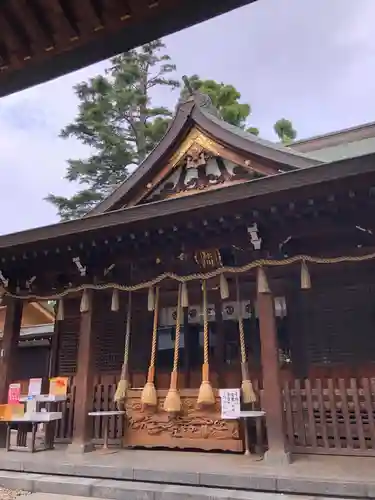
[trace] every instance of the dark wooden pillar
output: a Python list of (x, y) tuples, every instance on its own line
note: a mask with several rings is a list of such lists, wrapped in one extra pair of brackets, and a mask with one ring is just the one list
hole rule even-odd
[(268, 442), (268, 450), (265, 456), (266, 461), (276, 463), (290, 463), (290, 454), (286, 446), (286, 439), (284, 427), (284, 419), (282, 399), (282, 389), (280, 377), (279, 361), (276, 323), (274, 307), (274, 296), (270, 293), (259, 293), (257, 299), (259, 324), (261, 347), (261, 356), (263, 379), (263, 408), (266, 413), (266, 422)]
[[(14, 368), (16, 364), (16, 359), (21, 326), (23, 305), (22, 301), (15, 299), (7, 299), (6, 306), (6, 311), (2, 342), (1, 341), (0, 362), (0, 403), (3, 404), (7, 403), (8, 391), (9, 384), (12, 383), (14, 375)], [(5, 447), (6, 435), (6, 431), (5, 426), (0, 426), (0, 447)]]
[(95, 347), (95, 336), (92, 326), (92, 322), (94, 307), (94, 293), (90, 293), (90, 304), (89, 311), (81, 313), (79, 339), (77, 362), (77, 369), (75, 379), (76, 392), (75, 396), (74, 413), (73, 436), (72, 442), (69, 447), (69, 451), (79, 453), (89, 452), (93, 450), (92, 437), (92, 426), (88, 412), (92, 411), (92, 405), (94, 390)]
[(13, 380), (13, 371), (15, 366), (21, 326), (23, 305), (22, 301), (15, 299), (7, 299), (5, 321), (2, 341), (1, 345), (0, 366), (0, 403), (3, 404), (7, 402), (8, 386)]
[(53, 377), (58, 376), (57, 369), (58, 371), (58, 355), (60, 340), (61, 321), (57, 321), (56, 317), (57, 315), (57, 304), (54, 309), (55, 316), (54, 329), (52, 337), (50, 340), (49, 353), (49, 357), (48, 376), (49, 378)]

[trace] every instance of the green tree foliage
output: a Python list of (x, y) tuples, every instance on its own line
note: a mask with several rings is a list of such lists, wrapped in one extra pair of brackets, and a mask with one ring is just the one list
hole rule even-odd
[[(251, 106), (240, 102), (241, 94), (234, 86), (223, 83), (219, 83), (213, 80), (201, 80), (198, 75), (193, 75), (187, 79), (188, 85), (192, 91), (198, 91), (209, 96), (213, 104), (219, 111), (223, 119), (229, 123), (238, 127), (242, 128), (255, 135), (259, 136), (259, 129), (253, 126), (248, 127), (249, 119), (251, 115)], [(288, 144), (296, 138), (297, 133), (293, 126), (291, 121), (283, 118), (274, 123), (274, 130), (279, 139), (285, 144)], [(185, 84), (181, 91), (181, 98), (184, 99), (189, 95), (189, 90)]]
[(296, 139), (297, 133), (293, 126), (291, 121), (283, 118), (277, 121), (274, 125), (274, 130), (277, 135), (283, 144), (287, 145)]
[[(241, 94), (231, 85), (217, 82), (213, 80), (201, 80), (198, 75), (194, 75), (188, 78), (189, 85), (192, 91), (198, 91), (209, 96), (214, 106), (219, 112), (222, 118), (229, 123), (238, 127), (245, 128), (247, 120), (251, 113), (251, 105), (240, 103)], [(181, 99), (185, 99), (189, 95), (189, 91), (186, 85), (184, 85), (181, 91)]]
[(77, 116), (74, 121), (62, 130), (61, 137), (66, 138), (74, 137), (91, 148), (92, 154), (86, 159), (69, 159), (65, 178), (69, 181), (78, 182), (83, 188), (70, 198), (49, 194), (46, 199), (55, 205), (62, 220), (80, 217), (84, 215), (111, 192), (115, 186), (127, 178), (129, 165), (139, 164), (160, 140), (166, 130), (172, 114), (170, 110), (164, 107), (155, 107), (151, 106), (150, 93), (156, 87), (166, 87), (173, 89), (179, 87), (180, 82), (170, 77), (175, 68), (166, 52), (162, 41), (158, 40), (111, 59), (111, 65), (104, 75), (100, 75), (76, 86), (75, 91), (80, 103)]
[[(61, 131), (61, 138), (75, 138), (90, 148), (91, 155), (84, 159), (69, 159), (65, 178), (69, 181), (78, 183), (81, 187), (76, 194), (69, 198), (49, 194), (46, 199), (55, 206), (62, 220), (82, 217), (107, 196), (114, 188), (127, 178), (129, 165), (138, 165), (156, 145), (165, 133), (173, 113), (168, 108), (152, 106), (150, 95), (155, 87), (166, 87), (172, 90), (180, 87), (180, 82), (170, 77), (176, 68), (165, 51), (165, 46), (160, 39), (138, 49), (127, 52), (112, 59), (110, 67), (105, 73), (75, 86), (75, 92), (79, 100), (78, 112), (75, 120)], [(243, 128), (255, 135), (260, 134), (257, 128), (248, 126), (251, 113), (251, 105), (240, 102), (241, 94), (231, 85), (201, 79), (196, 74), (188, 79), (189, 90), (185, 85), (182, 87), (180, 99), (186, 98), (191, 90), (208, 94), (223, 119), (232, 125)], [(294, 139), (296, 134), (290, 121), (283, 119), (274, 124), (274, 129), (279, 138), (285, 143)]]

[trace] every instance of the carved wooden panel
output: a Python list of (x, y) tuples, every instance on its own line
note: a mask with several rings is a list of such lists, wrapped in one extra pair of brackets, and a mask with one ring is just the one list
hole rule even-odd
[(214, 408), (198, 409), (196, 405), (198, 390), (192, 389), (185, 389), (180, 392), (182, 407), (181, 413), (176, 416), (171, 416), (162, 409), (167, 392), (166, 390), (158, 391), (158, 410), (143, 410), (140, 398), (141, 390), (130, 390), (126, 409), (128, 418), (125, 432), (124, 445), (128, 447), (156, 447), (189, 449), (235, 451), (239, 452), (243, 451), (243, 444), (240, 438), (239, 423), (235, 420), (222, 420), (220, 412), (220, 399), (217, 391), (216, 404)]
[(208, 153), (201, 148), (198, 152), (190, 153), (182, 160), (181, 165), (168, 176), (143, 202), (147, 202), (160, 200), (171, 197), (192, 194), (201, 190), (210, 189), (231, 183), (253, 179), (262, 175), (255, 171), (222, 158)]

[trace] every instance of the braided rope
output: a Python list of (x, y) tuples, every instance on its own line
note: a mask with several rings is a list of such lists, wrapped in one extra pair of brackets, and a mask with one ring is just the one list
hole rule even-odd
[(116, 289), (122, 291), (136, 291), (154, 286), (167, 279), (172, 279), (181, 283), (197, 280), (206, 280), (218, 276), (223, 273), (236, 274), (246, 272), (258, 267), (266, 267), (285, 266), (302, 261), (318, 264), (332, 264), (350, 262), (361, 262), (375, 259), (375, 252), (370, 254), (358, 256), (342, 256), (330, 258), (323, 258), (304, 255), (299, 255), (281, 260), (272, 260), (262, 259), (252, 262), (240, 267), (222, 267), (206, 273), (195, 273), (184, 276), (177, 275), (176, 273), (166, 272), (150, 280), (133, 285), (121, 285), (117, 283), (110, 283), (95, 285), (89, 283), (67, 289), (59, 293), (48, 295), (44, 295), (28, 294), (30, 295), (14, 294), (6, 290), (3, 296), (19, 299), (40, 301), (47, 300), (57, 300), (70, 294), (80, 292), (84, 290), (99, 290)]
[(131, 292), (129, 292), (128, 299), (127, 315), (126, 322), (125, 347), (124, 345), (124, 355), (122, 371), (123, 373), (122, 375), (124, 376), (127, 374), (125, 372), (127, 367), (129, 356), (130, 343), (131, 321), (131, 311), (132, 299)]
[(154, 313), (153, 322), (152, 343), (151, 354), (150, 363), (150, 367), (155, 367), (156, 356), (157, 346), (157, 330), (158, 326), (159, 308), (159, 295), (160, 291), (159, 287), (156, 287), (155, 294)]
[(207, 285), (206, 280), (203, 280), (202, 284), (203, 298), (203, 316), (204, 324), (203, 322), (204, 327), (203, 329), (204, 351), (204, 364), (208, 364), (209, 362), (209, 336), (208, 319), (208, 315), (207, 292)]
[(241, 308), (240, 294), (239, 287), (239, 283), (238, 276), (236, 276), (236, 296), (238, 312), (238, 321), (239, 333), (240, 341), (241, 361), (242, 363), (246, 363), (247, 359), (246, 350), (245, 339), (244, 326)]
[(181, 288), (182, 288), (181, 284), (179, 285), (178, 294), (177, 308), (176, 321), (176, 327), (175, 340), (174, 353), (173, 368), (173, 372), (177, 372), (178, 368), (179, 354), (180, 339), (181, 325)]

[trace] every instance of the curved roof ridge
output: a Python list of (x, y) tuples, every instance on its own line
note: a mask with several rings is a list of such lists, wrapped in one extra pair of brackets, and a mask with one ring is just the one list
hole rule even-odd
[(240, 128), (226, 122), (220, 117), (220, 113), (213, 105), (209, 96), (195, 92), (176, 105), (176, 111), (166, 132), (160, 141), (127, 179), (117, 186), (111, 194), (84, 216), (92, 216), (107, 211), (117, 209), (123, 198), (131, 191), (162, 157), (168, 153), (175, 142), (183, 135), (187, 128), (191, 129), (194, 123), (204, 132), (221, 142), (246, 153), (278, 163), (282, 166), (282, 171), (292, 170), (317, 165), (323, 162), (307, 155), (291, 149), (260, 138)]
[[(150, 167), (150, 164), (157, 160), (152, 157), (157, 155), (160, 149), (167, 149), (170, 145), (177, 137), (188, 120), (196, 101), (190, 100), (179, 102), (174, 115), (166, 131), (161, 139), (145, 158), (141, 162), (133, 172), (122, 182), (102, 201), (98, 204), (83, 217), (91, 216), (108, 210), (115, 203), (119, 201), (117, 195), (124, 186), (125, 184), (131, 187), (140, 180), (143, 175), (147, 172)], [(164, 143), (168, 141), (169, 135), (171, 140), (164, 147)], [(122, 191), (120, 196), (122, 197)]]
[(199, 108), (199, 112), (211, 121), (229, 132), (240, 137), (245, 140), (258, 145), (264, 148), (269, 148), (275, 151), (278, 151), (288, 156), (305, 159), (310, 164), (304, 166), (310, 166), (324, 163), (304, 153), (294, 150), (289, 147), (257, 136), (241, 128), (231, 124), (211, 113), (206, 109)]

